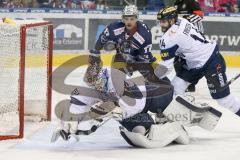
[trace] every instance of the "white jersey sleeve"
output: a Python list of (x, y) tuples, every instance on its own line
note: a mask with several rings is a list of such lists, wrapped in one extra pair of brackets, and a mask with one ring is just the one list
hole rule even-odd
[[(108, 68), (109, 77), (108, 84), (109, 91), (118, 93), (119, 101), (118, 103), (123, 113), (122, 118), (125, 119), (133, 116), (143, 111), (144, 108), (146, 103), (146, 89), (144, 81), (142, 81), (142, 85), (141, 86), (137, 86), (140, 91), (142, 92), (143, 96), (142, 98), (136, 98), (123, 95), (124, 85), (122, 80), (126, 81), (124, 80), (128, 79), (127, 82), (131, 81), (130, 77), (124, 74), (124, 79), (120, 76), (119, 75), (124, 73), (116, 69), (111, 68), (111, 69)], [(109, 75), (112, 74), (114, 75)], [(134, 83), (133, 81), (132, 83)], [(116, 82), (113, 82), (114, 81)], [(119, 91), (120, 90), (122, 91)]]
[[(129, 77), (122, 72), (116, 69), (112, 68), (103, 68), (106, 72), (107, 79), (108, 79), (106, 84), (107, 88), (107, 92), (112, 93), (110, 94), (115, 94), (118, 99), (118, 104), (122, 111), (122, 118), (125, 119), (135, 115), (143, 111), (144, 108), (146, 103), (146, 89), (144, 81), (144, 79), (141, 81), (142, 85), (138, 84), (137, 87), (142, 94), (142, 95), (143, 96), (138, 98), (124, 95), (124, 82), (129, 81), (127, 82), (131, 81), (130, 77)], [(93, 87), (92, 89), (88, 88), (91, 90), (86, 90), (86, 91), (83, 96), (82, 93), (76, 89), (73, 92), (71, 96), (70, 107), (70, 113), (74, 114), (78, 114), (88, 112), (92, 106), (96, 104), (97, 103), (102, 101), (101, 97), (94, 97), (99, 93), (96, 91), (97, 92), (92, 91)], [(90, 96), (92, 94), (96, 94), (96, 95)], [(135, 84), (134, 82), (131, 83)], [(140, 82), (139, 80), (138, 83)], [(84, 95), (89, 95), (87, 96)]]
[(185, 19), (179, 17), (178, 22), (177, 22), (163, 35), (160, 41), (160, 45), (161, 55), (163, 61), (167, 61), (177, 56), (179, 56), (186, 60), (187, 65), (190, 69), (197, 68), (201, 68), (208, 60), (213, 53), (214, 49), (216, 48), (216, 44), (215, 42), (211, 42), (207, 39), (206, 39), (204, 35), (197, 30), (196, 27)]

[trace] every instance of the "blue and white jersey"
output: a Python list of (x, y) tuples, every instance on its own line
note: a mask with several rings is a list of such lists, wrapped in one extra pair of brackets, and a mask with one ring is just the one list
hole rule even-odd
[[(130, 81), (133, 85), (135, 83), (131, 81), (130, 77), (125, 77), (125, 74), (120, 71), (116, 69), (111, 68), (103, 68), (102, 73), (106, 80), (105, 83), (106, 88), (106, 92), (113, 94), (115, 94), (118, 98), (118, 104), (122, 111), (122, 118), (125, 119), (133, 116), (137, 114), (142, 112), (146, 104), (146, 102), (147, 90), (145, 85), (137, 86), (136, 90), (140, 90), (139, 91), (142, 95), (142, 97), (134, 96), (134, 92), (132, 97), (125, 95), (124, 94), (124, 83), (121, 82), (124, 82), (129, 83)], [(71, 101), (70, 112), (74, 114), (84, 113), (90, 110), (90, 107), (95, 104), (102, 101), (103, 100), (95, 97), (92, 97), (85, 93), (85, 95), (80, 95), (81, 91), (78, 91), (78, 89), (75, 89), (72, 94), (71, 97)], [(116, 79), (119, 79), (120, 82), (116, 83)], [(144, 84), (144, 80), (142, 80), (143, 85)], [(127, 79), (122, 79), (122, 77), (126, 78)], [(116, 85), (118, 84), (123, 84), (121, 85)], [(122, 73), (122, 76), (118, 76), (121, 75)]]
[[(118, 104), (122, 110), (123, 113), (122, 118), (125, 119), (133, 116), (137, 114), (142, 112), (146, 104), (146, 91), (147, 93), (146, 87), (145, 85), (139, 86), (135, 85), (138, 87), (135, 89), (139, 89), (139, 92), (142, 92), (143, 96), (142, 98), (135, 98), (135, 96), (131, 97), (122, 95), (118, 95), (119, 100)], [(116, 83), (113, 82), (113, 78), (115, 76), (117, 76), (117, 74), (122, 74), (121, 71), (115, 69), (105, 68), (104, 69), (105, 73), (108, 78), (107, 84), (106, 85), (108, 89), (107, 88), (107, 92), (115, 93), (119, 92), (117, 87), (125, 87), (123, 86), (117, 86)], [(127, 82), (135, 83), (130, 81), (132, 80), (128, 78), (131, 78), (127, 76), (128, 77), (123, 76), (127, 79), (124, 80), (128, 79), (128, 80), (124, 82), (129, 83)], [(117, 78), (114, 79), (116, 81)], [(144, 83), (143, 81), (142, 83)], [(111, 75), (112, 74), (114, 75)]]
[(174, 57), (179, 56), (186, 60), (187, 65), (189, 69), (197, 68), (201, 68), (208, 60), (213, 53), (215, 48), (217, 44), (205, 38), (205, 37), (202, 33), (198, 32), (197, 28), (193, 27), (195, 26), (185, 19), (181, 18), (179, 18), (177, 22), (173, 25), (168, 30), (162, 37), (160, 41), (160, 45), (161, 55), (163, 61), (159, 63), (167, 67), (168, 68), (172, 68), (169, 66), (172, 66), (174, 59)]
[[(137, 22), (137, 26), (135, 31), (133, 33), (129, 33), (126, 31), (125, 24), (120, 21), (119, 21), (109, 24), (100, 35), (95, 45), (95, 49), (97, 50), (101, 50), (105, 44), (109, 41), (113, 41), (117, 44), (121, 44), (125, 41), (128, 41), (130, 45), (126, 52), (123, 54), (128, 54), (135, 58), (134, 59), (134, 60), (142, 62), (142, 61), (151, 62), (155, 61), (155, 59), (152, 54), (151, 52), (152, 46), (152, 36), (151, 32), (147, 26), (147, 25), (139, 21)], [(117, 53), (121, 53), (119, 49), (117, 49)]]

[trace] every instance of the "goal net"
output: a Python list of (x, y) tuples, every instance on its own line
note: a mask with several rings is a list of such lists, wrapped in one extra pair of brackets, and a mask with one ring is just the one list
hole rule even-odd
[(53, 40), (53, 28), (52, 24), (46, 21), (26, 20), (16, 20), (13, 24), (0, 23), (0, 140), (15, 138), (22, 138), (24, 130), (24, 116), (37, 117), (43, 120), (50, 120), (51, 116), (51, 90), (50, 86), (51, 82)]

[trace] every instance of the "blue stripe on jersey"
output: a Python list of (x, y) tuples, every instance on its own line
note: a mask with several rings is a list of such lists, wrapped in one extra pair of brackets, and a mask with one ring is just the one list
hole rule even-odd
[(167, 60), (171, 59), (175, 57), (175, 54), (177, 50), (179, 47), (178, 45), (174, 45), (174, 46), (167, 49), (161, 50), (161, 56), (163, 60)]

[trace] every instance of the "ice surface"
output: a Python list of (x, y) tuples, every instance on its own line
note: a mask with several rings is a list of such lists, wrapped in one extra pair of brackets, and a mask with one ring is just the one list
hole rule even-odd
[[(191, 137), (191, 143), (188, 145), (171, 145), (164, 148), (154, 149), (139, 149), (133, 148), (126, 143), (119, 134), (118, 123), (114, 121), (111, 121), (106, 124), (95, 133), (89, 136), (81, 137), (79, 142), (75, 142), (72, 138), (70, 142), (58, 141), (54, 144), (50, 143), (50, 137), (57, 124), (56, 118), (55, 117), (51, 123), (44, 122), (40, 123), (26, 123), (25, 130), (25, 138), (21, 140), (0, 141), (0, 160), (45, 160), (97, 160), (101, 159), (108, 160), (116, 159), (115, 160), (140, 160), (144, 159), (153, 160), (216, 160), (240, 160), (240, 118), (223, 108), (217, 106), (216, 102), (210, 98), (205, 80), (203, 78), (197, 86), (197, 91), (196, 96), (209, 103), (219, 109), (224, 113), (223, 116), (215, 130), (211, 132), (206, 131), (199, 128), (187, 128)], [(81, 69), (73, 72), (65, 82), (67, 84), (75, 84), (77, 85), (82, 82), (82, 76), (84, 71)], [(238, 80), (231, 85), (231, 91), (240, 99), (240, 80)], [(68, 97), (67, 95), (63, 95), (53, 92), (53, 107), (61, 100)], [(232, 68), (227, 70), (227, 75), (230, 78), (240, 72), (240, 68)]]

